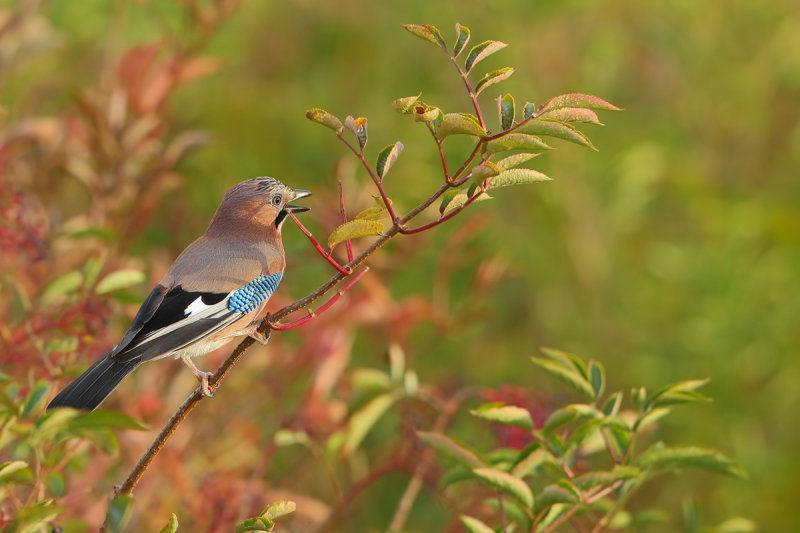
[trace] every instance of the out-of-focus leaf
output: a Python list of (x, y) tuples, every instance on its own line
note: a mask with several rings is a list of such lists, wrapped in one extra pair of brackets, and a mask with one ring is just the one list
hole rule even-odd
[(571, 353), (546, 347), (541, 347), (540, 350), (549, 358), (568, 368), (573, 368), (577, 371), (588, 381), (590, 378), (587, 365), (584, 361), (577, 356)]
[(59, 497), (63, 496), (65, 489), (65, 483), (63, 477), (60, 473), (56, 472), (52, 472), (46, 475), (45, 482), (48, 489), (54, 496)]
[(546, 432), (551, 432), (558, 428), (575, 420), (579, 415), (575, 410), (568, 408), (560, 408), (552, 412), (547, 419), (541, 429)]
[(602, 366), (599, 362), (590, 359), (588, 366), (588, 371), (592, 386), (595, 392), (595, 398), (598, 398), (603, 395), (605, 388), (605, 372)]
[(170, 517), (169, 521), (160, 531), (160, 533), (175, 533), (178, 529), (179, 523), (176, 515), (173, 512)]
[(687, 446), (685, 447), (667, 447), (659, 449), (652, 449), (645, 452), (636, 461), (638, 466), (643, 469), (665, 469), (669, 470), (688, 467), (701, 468), (736, 477), (747, 477), (742, 468), (737, 465), (723, 454), (718, 451), (696, 447)]
[(608, 486), (620, 480), (636, 479), (642, 476), (639, 468), (631, 466), (617, 465), (610, 471), (591, 471), (580, 474), (571, 480), (574, 485), (582, 490), (586, 490), (601, 486)]
[(113, 272), (105, 276), (96, 286), (95, 291), (98, 295), (104, 294), (140, 283), (146, 280), (144, 273), (135, 269), (122, 269)]
[(100, 257), (91, 257), (85, 262), (83, 269), (83, 284), (84, 288), (89, 288), (94, 284), (104, 263), (104, 259)]
[(495, 404), (488, 404), (469, 411), (472, 415), (482, 419), (506, 425), (510, 425), (520, 427), (526, 429), (533, 429), (533, 422), (530, 413), (525, 409), (521, 407), (511, 405)]
[(490, 180), (487, 186), (487, 190), (516, 185), (530, 184), (545, 181), (549, 181), (552, 179), (540, 172), (535, 170), (524, 168), (514, 168), (502, 172)]
[(180, 133), (171, 141), (165, 150), (164, 154), (164, 158), (172, 166), (176, 165), (191, 152), (210, 143), (214, 139), (208, 132), (195, 130), (188, 130)]
[[(584, 108), (578, 108), (565, 107), (546, 110), (539, 114), (538, 118), (571, 123), (571, 122), (580, 123), (589, 123), (597, 125), (603, 125), (594, 111)], [(534, 109), (531, 106), (531, 114)]]
[(526, 483), (506, 472), (489, 468), (477, 468), (473, 470), (477, 477), (483, 480), (494, 488), (519, 500), (528, 509), (532, 508), (534, 501), (532, 492)]
[(489, 154), (512, 150), (524, 150), (532, 152), (539, 152), (553, 148), (545, 143), (538, 136), (520, 133), (510, 133), (489, 141), (486, 145), (486, 150)]
[(508, 78), (513, 74), (515, 69), (512, 67), (503, 67), (486, 73), (477, 83), (475, 87), (475, 93), (479, 94), (486, 88)]
[(286, 429), (278, 429), (273, 436), (273, 440), (277, 446), (284, 447), (297, 444), (304, 445), (308, 445), (311, 441), (308, 435), (305, 431), (294, 431)]
[(10, 461), (0, 464), (0, 484), (17, 479), (21, 477), (31, 477), (32, 474), (25, 461), (16, 460), (18, 461)]
[(587, 137), (573, 126), (567, 123), (553, 120), (536, 119), (532, 119), (520, 126), (517, 131), (530, 134), (554, 137), (587, 147), (597, 151), (596, 148)]
[(77, 270), (73, 270), (57, 277), (47, 284), (40, 295), (39, 299), (40, 305), (47, 305), (63, 299), (69, 295), (76, 292), (83, 282), (83, 274)]
[(470, 35), (470, 31), (468, 27), (464, 26), (457, 22), (455, 26), (457, 37), (453, 52), (453, 57), (458, 57), (463, 49), (469, 41)]
[(413, 112), (413, 108), (416, 103), (421, 95), (421, 92), (420, 94), (413, 96), (398, 98), (392, 102), (392, 106), (400, 112), (404, 114), (409, 114)]
[(536, 495), (536, 507), (534, 511), (537, 514), (543, 510), (556, 504), (563, 503), (575, 503), (578, 501), (573, 492), (558, 484), (549, 484), (541, 492)]
[(78, 416), (69, 421), (67, 425), (70, 431), (75, 431), (87, 429), (91, 430), (110, 429), (127, 429), (144, 430), (148, 428), (124, 413), (105, 410), (95, 410)]
[(468, 447), (443, 434), (434, 432), (417, 431), (417, 436), (424, 442), (443, 454), (470, 468), (475, 468), (485, 466), (484, 462), (480, 459), (476, 453)]
[(535, 108), (534, 104), (528, 102), (527, 101), (523, 109), (523, 118), (526, 119), (533, 115)]
[(133, 498), (128, 495), (121, 495), (113, 498), (108, 506), (106, 517), (107, 533), (118, 533), (122, 531), (122, 527), (128, 516)]
[(333, 130), (338, 134), (342, 132), (344, 127), (341, 121), (335, 116), (321, 108), (312, 108), (306, 111), (306, 117), (314, 122), (318, 123)]
[(235, 529), (235, 533), (243, 533), (251, 531), (271, 532), (274, 528), (275, 524), (272, 520), (266, 517), (254, 517), (256, 518), (251, 518), (236, 524)]
[(376, 170), (378, 175), (381, 180), (396, 161), (405, 146), (399, 141), (386, 147), (379, 153), (376, 164)]
[(408, 370), (403, 376), (403, 390), (406, 396), (412, 397), (416, 396), (419, 391), (419, 378), (417, 374), (412, 370)]
[(572, 93), (553, 97), (542, 105), (539, 111), (540, 114), (548, 110), (567, 107), (568, 108), (583, 108), (600, 110), (621, 111), (622, 109), (596, 96), (577, 93)]
[(438, 484), (439, 489), (443, 489), (455, 483), (471, 479), (475, 479), (475, 475), (470, 468), (468, 468), (460, 464), (458, 464), (445, 472), (441, 477)]
[(263, 517), (267, 517), (274, 520), (292, 513), (296, 511), (296, 502), (288, 500), (286, 501), (280, 501), (271, 504), (265, 508), (261, 515)]
[(515, 108), (514, 99), (511, 94), (506, 94), (501, 97), (498, 97), (498, 110), (499, 120), (502, 130), (507, 130), (513, 125), (515, 114)]
[(507, 44), (499, 41), (488, 40), (472, 47), (467, 56), (465, 63), (465, 69), (468, 74), (476, 64), (492, 54), (507, 46)]
[(43, 381), (39, 381), (32, 389), (27, 396), (24, 403), (20, 414), (21, 418), (26, 418), (30, 415), (50, 389), (50, 383)]
[(344, 125), (346, 127), (353, 133), (356, 138), (360, 148), (363, 151), (368, 139), (367, 130), (367, 119), (363, 117), (354, 118), (348, 115), (345, 120)]
[(538, 153), (527, 153), (523, 152), (508, 156), (496, 162), (496, 167), (502, 171), (511, 169), (516, 167), (541, 154)]
[(437, 138), (441, 140), (451, 135), (458, 134), (462, 134), (479, 137), (484, 137), (487, 133), (481, 126), (477, 118), (471, 114), (463, 113), (449, 113), (443, 115), (442, 120), (436, 128), (435, 133)]
[(4, 527), (3, 531), (25, 533), (37, 533), (46, 529), (47, 524), (57, 517), (59, 513), (63, 510), (63, 507), (55, 504), (52, 499), (48, 499), (23, 508), (19, 511), (11, 522)]
[(653, 393), (648, 399), (645, 405), (646, 410), (652, 408), (684, 403), (709, 402), (711, 399), (695, 391), (709, 382), (710, 378), (705, 379), (689, 380), (670, 384)]
[(672, 412), (670, 408), (655, 408), (650, 410), (638, 418), (634, 425), (634, 430), (639, 431), (652, 424)]
[(327, 242), (329, 248), (332, 249), (338, 244), (347, 240), (368, 236), (378, 236), (382, 234), (382, 225), (374, 220), (358, 219), (346, 222), (335, 229), (330, 235)]
[(487, 525), (481, 521), (475, 518), (465, 515), (459, 515), (459, 519), (465, 529), (469, 533), (495, 533), (495, 530)]
[(616, 416), (618, 413), (622, 402), (623, 396), (622, 391), (618, 391), (610, 395), (603, 405), (602, 409), (603, 413), (607, 416)]
[(756, 523), (748, 518), (740, 517), (733, 517), (715, 526), (711, 529), (711, 533), (753, 533), (759, 530)]
[(594, 390), (590, 382), (578, 372), (549, 359), (532, 357), (532, 361), (552, 375), (565, 383), (585, 396), (589, 400), (594, 399)]
[(350, 374), (350, 383), (353, 388), (357, 390), (386, 390), (391, 384), (391, 378), (384, 372), (376, 369), (368, 368), (355, 368)]
[(376, 396), (354, 413), (351, 416), (347, 423), (346, 432), (344, 437), (344, 441), (340, 450), (344, 456), (350, 456), (359, 446), (366, 435), (372, 428), (400, 397), (399, 393), (393, 392)]
[(440, 47), (445, 51), (448, 51), (444, 40), (439, 30), (435, 26), (427, 24), (403, 24), (403, 27), (412, 34), (430, 42)]

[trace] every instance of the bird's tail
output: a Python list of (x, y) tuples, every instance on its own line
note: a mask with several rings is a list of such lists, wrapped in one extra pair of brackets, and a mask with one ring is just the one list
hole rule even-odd
[(124, 377), (140, 364), (139, 360), (120, 362), (113, 359), (106, 355), (96, 362), (74, 381), (63, 390), (50, 402), (47, 409), (58, 407), (70, 407), (78, 409), (93, 410), (105, 399)]

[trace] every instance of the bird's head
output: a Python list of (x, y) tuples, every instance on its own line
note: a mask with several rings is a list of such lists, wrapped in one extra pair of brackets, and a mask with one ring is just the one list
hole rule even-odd
[(212, 222), (212, 227), (216, 222), (225, 222), (224, 226), (232, 220), (265, 227), (272, 227), (278, 232), (289, 213), (308, 211), (308, 207), (293, 205), (290, 202), (312, 195), (309, 191), (290, 188), (274, 178), (268, 177), (258, 177), (240, 183), (228, 190)]

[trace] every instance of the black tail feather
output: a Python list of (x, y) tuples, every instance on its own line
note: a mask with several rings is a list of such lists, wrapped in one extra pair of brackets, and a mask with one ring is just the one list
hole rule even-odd
[(80, 376), (57, 395), (48, 405), (48, 409), (59, 407), (70, 407), (78, 409), (93, 410), (105, 399), (124, 377), (141, 363), (138, 359), (131, 361), (119, 362), (105, 355), (92, 365)]

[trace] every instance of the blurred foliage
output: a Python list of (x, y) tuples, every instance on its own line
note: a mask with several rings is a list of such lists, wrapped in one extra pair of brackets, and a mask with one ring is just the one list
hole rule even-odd
[[(512, 45), (485, 60), (484, 68), (518, 67), (502, 89), (538, 101), (570, 90), (598, 94), (626, 110), (613, 116), (613, 127), (592, 132), (597, 152), (560, 149), (537, 159), (535, 167), (556, 180), (527, 190), (497, 190), (494, 202), (471, 207), (458, 224), (391, 244), (391, 261), (375, 256), (374, 271), (327, 315), (251, 354), (219, 394), (181, 428), (137, 490), (131, 530), (159, 530), (175, 510), (184, 530), (224, 531), (274, 500), (298, 502), (285, 527), (301, 532), (320, 522), (348, 492), (326, 481), (324, 451), (266, 445), (281, 428), (309, 435), (315, 450), (359, 404), (351, 382), (366, 377), (352, 368), (399, 364), (386, 345), (400, 345), (415, 376), (449, 393), (469, 384), (493, 387), (489, 400), (533, 407), (544, 419), (563, 393), (529, 367), (536, 346), (550, 345), (593, 356), (611, 370), (609, 391), (709, 376), (705, 391), (716, 400), (658, 421), (672, 445), (702, 444), (736, 458), (749, 475), (748, 481), (725, 481), (696, 472), (644, 487), (634, 511), (658, 500), (671, 516), (683, 515), (687, 531), (743, 514), (767, 531), (800, 529), (794, 503), (800, 460), (795, 452), (800, 431), (791, 414), (800, 404), (797, 320), (800, 315), (800, 185), (794, 177), (800, 164), (800, 19), (794, 0), (637, 2), (632, 0), (448, 2), (409, 1), (393, 5), (363, 2), (90, 2), (18, 2), (0, 7), (0, 165), (0, 259), (4, 305), (0, 333), (3, 369), (23, 392), (63, 372), (72, 377), (123, 333), (148, 287), (120, 281), (158, 280), (177, 252), (202, 231), (226, 186), (264, 173), (315, 193), (311, 226), (322, 236), (339, 224), (335, 178), (346, 183), (346, 205), (354, 214), (372, 206), (365, 177), (323, 131), (302, 118), (306, 109), (320, 105), (335, 114), (372, 117), (372, 148), (402, 140), (405, 152), (386, 179), (395, 204), (408, 207), (439, 179), (438, 155), (414, 124), (390, 110), (391, 100), (423, 90), (425, 101), (440, 102), (460, 90), (460, 80), (399, 25), (424, 20), (450, 33), (455, 20)], [(373, 470), (386, 470), (373, 486), (349, 504), (344, 530), (384, 529), (407, 482), (410, 464), (393, 460), (398, 430), (409, 436), (432, 421), (423, 407), (405, 403), (380, 417), (355, 454), (340, 462), (335, 476), (352, 486)], [(149, 442), (147, 432), (119, 432), (119, 448), (91, 455), (92, 469), (69, 474), (64, 520), (102, 521), (108, 493)], [(167, 361), (139, 369), (105, 405), (159, 426), (192, 386), (192, 376)], [(298, 232), (285, 231), (289, 273), (274, 306), (305, 294), (330, 274)], [(449, 516), (431, 499), (419, 498), (406, 528), (423, 531), (445, 529)], [(470, 416), (455, 416), (452, 432), (478, 449), (516, 433), (476, 430)], [(489, 86), (480, 97), (487, 109), (500, 91)], [(211, 367), (222, 354), (206, 357)]]

